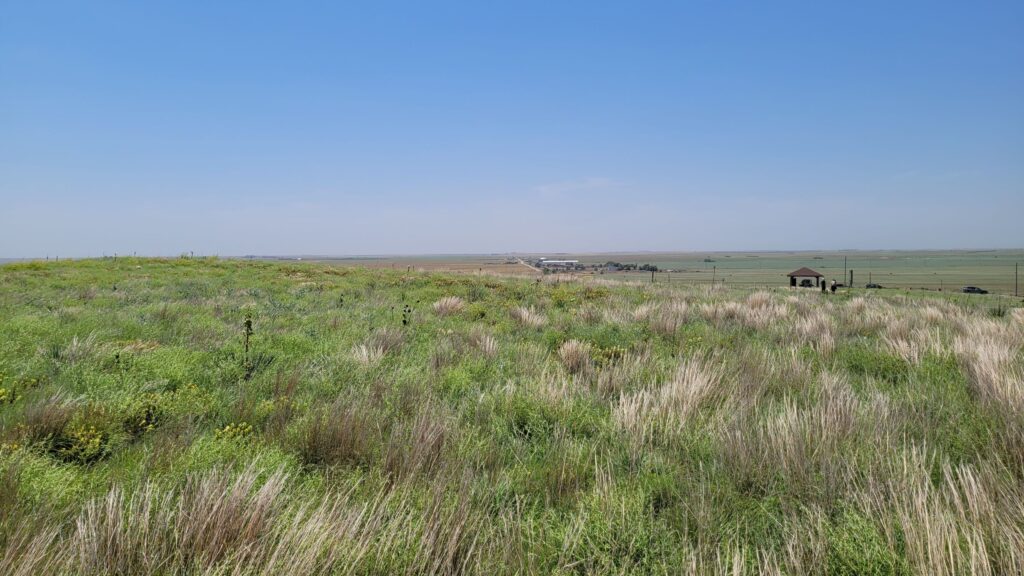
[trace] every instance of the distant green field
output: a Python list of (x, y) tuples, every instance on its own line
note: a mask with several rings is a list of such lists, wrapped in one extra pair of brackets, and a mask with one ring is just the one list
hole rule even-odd
[[(835, 280), (844, 283), (850, 269), (854, 271), (853, 286), (862, 288), (869, 282), (879, 283), (886, 288), (957, 292), (964, 286), (979, 286), (995, 294), (1014, 295), (1016, 287), (1024, 296), (1024, 286), (1015, 286), (1015, 264), (1020, 262), (1024, 276), (1024, 250), (986, 250), (982, 251), (898, 251), (780, 252), (676, 252), (519, 254), (524, 260), (531, 260), (541, 257), (578, 260), (588, 266), (613, 262), (657, 265), (660, 270), (672, 270), (656, 274), (655, 281), (698, 284), (716, 282), (746, 287), (772, 287), (788, 285), (787, 273), (805, 266), (822, 273), (828, 281)], [(519, 264), (509, 263), (515, 256), (494, 254), (490, 255), (448, 255), (357, 258), (311, 258), (335, 266), (489, 273), (504, 275), (535, 275), (535, 271)], [(620, 272), (602, 275), (610, 279), (651, 281), (650, 272)]]
[[(967, 285), (979, 286), (993, 293), (1014, 294), (1015, 263), (1024, 264), (1024, 250), (999, 250), (995, 251), (961, 251), (811, 252), (679, 253), (591, 254), (569, 256), (587, 265), (603, 263), (607, 261), (649, 263), (674, 272), (657, 274), (656, 281), (699, 282), (723, 281), (727, 284), (781, 286), (787, 283), (786, 273), (805, 266), (824, 274), (827, 279), (843, 282), (844, 270), (854, 270), (854, 286), (862, 287), (869, 282), (879, 283), (885, 287), (953, 291)], [(623, 273), (610, 276), (628, 279), (650, 279), (650, 273)]]

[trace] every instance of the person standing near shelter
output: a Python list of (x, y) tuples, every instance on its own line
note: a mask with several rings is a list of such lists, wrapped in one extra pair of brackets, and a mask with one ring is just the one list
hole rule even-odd
[(837, 284), (835, 279), (834, 278), (831, 282), (830, 289), (833, 295), (835, 293), (837, 289)]

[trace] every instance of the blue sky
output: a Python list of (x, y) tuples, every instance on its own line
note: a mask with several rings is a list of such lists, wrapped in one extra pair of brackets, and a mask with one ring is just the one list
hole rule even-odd
[(1024, 247), (1024, 2), (187, 2), (0, 2), (0, 256), (139, 254), (370, 254), (535, 251), (722, 250)]

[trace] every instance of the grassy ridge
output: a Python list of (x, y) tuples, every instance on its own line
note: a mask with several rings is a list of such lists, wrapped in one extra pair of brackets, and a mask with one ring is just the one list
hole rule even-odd
[(1024, 569), (1024, 311), (1003, 300), (844, 294), (828, 296), (812, 291), (748, 291), (599, 282), (564, 283), (238, 261), (121, 259), (8, 265), (0, 273), (0, 573), (134, 574), (417, 573), (1012, 573)]

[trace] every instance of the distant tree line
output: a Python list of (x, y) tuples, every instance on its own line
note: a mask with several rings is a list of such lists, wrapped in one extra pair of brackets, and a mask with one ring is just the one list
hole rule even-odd
[(656, 272), (659, 270), (657, 266), (652, 264), (621, 263), (613, 261), (609, 261), (602, 265), (595, 265), (594, 268), (602, 268), (619, 271), (649, 271)]

